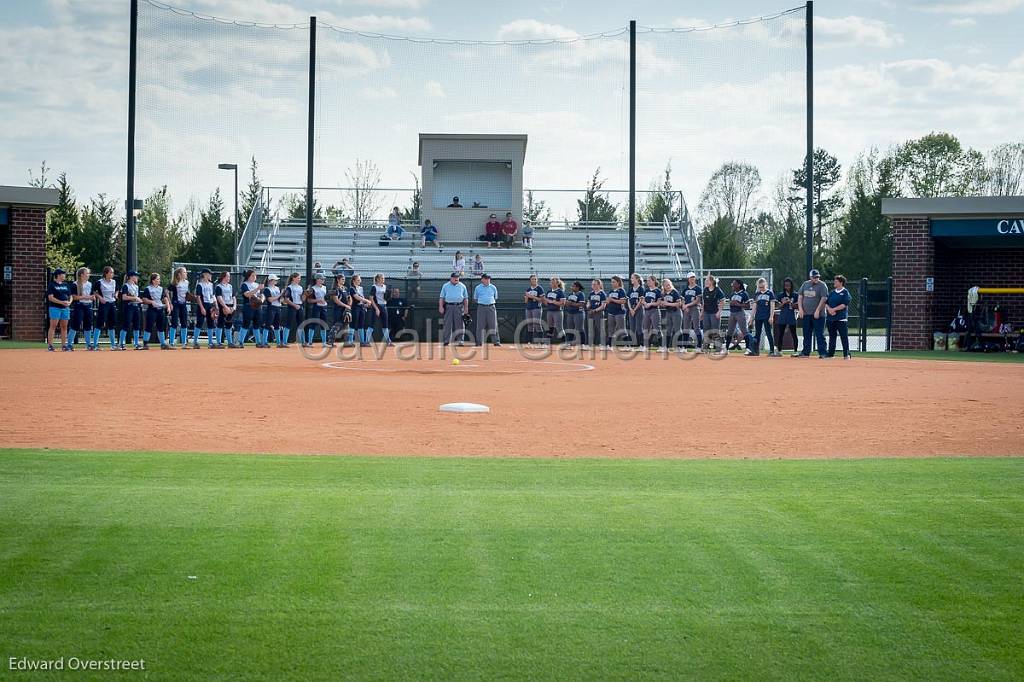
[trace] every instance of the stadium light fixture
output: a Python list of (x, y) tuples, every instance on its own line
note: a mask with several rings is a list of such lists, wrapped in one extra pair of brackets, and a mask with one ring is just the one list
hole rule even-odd
[[(144, 200), (140, 199), (135, 199), (132, 203), (132, 215), (136, 218), (140, 216), (143, 210), (144, 206)], [(125, 205), (126, 211), (128, 208), (128, 202), (126, 199)]]

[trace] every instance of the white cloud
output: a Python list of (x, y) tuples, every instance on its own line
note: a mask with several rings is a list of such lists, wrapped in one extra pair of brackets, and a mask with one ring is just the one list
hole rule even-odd
[(578, 33), (566, 27), (556, 24), (542, 22), (534, 19), (520, 19), (502, 25), (498, 30), (496, 40), (503, 41), (538, 40), (561, 39), (573, 39), (579, 37)]
[(976, 26), (978, 22), (974, 17), (961, 17), (959, 18), (954, 18), (949, 20), (948, 25), (955, 28), (972, 27)]
[(376, 88), (365, 88), (359, 91), (359, 99), (366, 101), (375, 101), (397, 99), (399, 94), (395, 89), (387, 86)]
[(360, 31), (378, 33), (391, 33), (403, 35), (421, 34), (430, 31), (432, 26), (429, 21), (421, 17), (405, 17), (382, 15), (364, 15), (339, 18), (326, 22), (339, 27)]
[(972, 15), (997, 15), (1009, 13), (1024, 7), (1024, 0), (973, 0), (962, 2), (937, 2), (917, 3), (912, 6), (916, 9), (927, 12), (938, 13)]
[(425, 0), (347, 0), (346, 4), (361, 6), (369, 6), (388, 9), (400, 9), (417, 10), (422, 8), (425, 4)]
[(424, 83), (424, 91), (426, 96), (434, 98), (443, 98), (447, 96), (440, 82), (433, 80), (429, 80)]
[(890, 25), (882, 21), (856, 16), (848, 16), (840, 18), (815, 17), (814, 22), (815, 41), (831, 46), (842, 47), (861, 46), (885, 48), (893, 47), (903, 42), (902, 36), (894, 31)]

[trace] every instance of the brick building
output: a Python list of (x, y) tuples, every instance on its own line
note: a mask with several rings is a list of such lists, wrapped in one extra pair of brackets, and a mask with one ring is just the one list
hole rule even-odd
[[(971, 197), (967, 198), (894, 199), (883, 200), (882, 212), (891, 218), (893, 237), (893, 308), (892, 349), (897, 350), (930, 349), (933, 331), (944, 331), (960, 307), (966, 312), (967, 291), (971, 287), (1024, 287), (1024, 197)], [(1010, 320), (1015, 327), (1024, 325), (1024, 295), (1006, 294), (992, 300), (1008, 311)]]
[(0, 186), (0, 266), (3, 274), (0, 280), (0, 335), (26, 341), (41, 341), (44, 337), (44, 300), (46, 284), (45, 244), (46, 212), (58, 204), (58, 190), (7, 186)]

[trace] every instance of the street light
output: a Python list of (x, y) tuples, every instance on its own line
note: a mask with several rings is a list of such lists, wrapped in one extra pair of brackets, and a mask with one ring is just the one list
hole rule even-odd
[(218, 169), (223, 170), (230, 170), (234, 172), (234, 211), (232, 225), (233, 225), (234, 247), (234, 258), (237, 266), (238, 256), (237, 250), (238, 246), (238, 168), (237, 164), (225, 163), (218, 164)]

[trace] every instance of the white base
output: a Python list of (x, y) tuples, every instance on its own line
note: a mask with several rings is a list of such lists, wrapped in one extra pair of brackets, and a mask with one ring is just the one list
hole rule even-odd
[(489, 413), (490, 410), (488, 406), (480, 404), (461, 402), (456, 403), (449, 403), (440, 405), (440, 412), (466, 413)]

